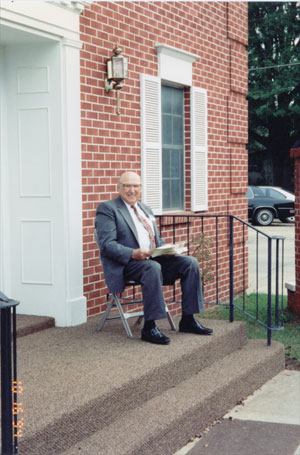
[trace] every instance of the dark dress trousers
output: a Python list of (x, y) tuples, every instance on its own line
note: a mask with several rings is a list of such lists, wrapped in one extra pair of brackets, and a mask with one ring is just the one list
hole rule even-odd
[[(173, 284), (176, 279), (180, 279), (182, 294), (182, 314), (195, 314), (203, 311), (203, 302), (200, 272), (198, 262), (194, 257), (180, 255), (170, 256), (160, 256), (149, 260), (141, 261), (133, 260), (131, 257), (133, 250), (139, 248), (138, 235), (132, 218), (122, 198), (119, 196), (116, 198), (99, 204), (96, 213), (95, 225), (97, 232), (101, 259), (106, 283), (110, 292), (117, 293), (124, 291), (126, 280), (133, 280), (139, 282), (142, 287), (145, 320), (154, 320), (166, 317), (165, 306), (162, 288), (162, 284)], [(161, 246), (165, 241), (160, 237), (152, 210), (143, 203), (137, 203), (146, 215), (153, 223), (156, 246)]]

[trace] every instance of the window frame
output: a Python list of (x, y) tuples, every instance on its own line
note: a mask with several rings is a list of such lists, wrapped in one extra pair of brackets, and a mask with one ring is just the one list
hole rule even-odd
[[(177, 212), (184, 211), (186, 206), (185, 194), (186, 184), (185, 172), (186, 170), (186, 158), (185, 135), (185, 104), (184, 87), (179, 85), (175, 86), (166, 82), (161, 81), (161, 99), (163, 98), (162, 94), (163, 90), (163, 87), (168, 87), (172, 89), (181, 91), (182, 123), (182, 144), (180, 147), (178, 144), (178, 148), (181, 147), (182, 154), (181, 155), (181, 174), (180, 178), (181, 190), (180, 199), (181, 207), (176, 208), (172, 207), (168, 208), (165, 208), (163, 202), (163, 192), (162, 195), (162, 208), (163, 212)], [(162, 142), (161, 140), (162, 152), (162, 193), (163, 191), (163, 154), (164, 150), (163, 135), (163, 99), (161, 105), (161, 115), (162, 121), (161, 126)], [(173, 148), (176, 149), (176, 146)]]

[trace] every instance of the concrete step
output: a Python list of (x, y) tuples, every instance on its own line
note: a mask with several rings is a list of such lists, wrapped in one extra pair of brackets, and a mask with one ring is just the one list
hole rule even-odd
[(22, 315), (17, 313), (16, 320), (17, 333), (17, 337), (22, 337), (43, 330), (54, 327), (55, 325), (55, 319), (50, 317), (42, 316)]
[[(267, 349), (266, 340), (247, 344), (245, 324), (240, 322), (230, 323), (222, 321), (201, 321), (215, 330), (212, 337), (202, 337), (170, 331), (165, 322), (160, 324), (163, 330), (173, 340), (169, 346), (158, 346), (143, 342), (139, 338), (140, 329), (133, 326), (133, 333), (138, 337), (133, 340), (127, 338), (119, 320), (106, 324), (101, 334), (96, 332), (98, 318), (93, 318), (80, 327), (50, 329), (21, 338), (18, 343), (19, 369), (19, 379), (23, 381), (24, 391), (22, 399), (24, 410), (24, 435), (19, 444), (21, 455), (70, 455), (77, 452), (86, 455), (110, 454), (121, 455), (170, 453), (182, 445), (201, 428), (211, 422), (279, 371), (284, 368), (284, 348), (276, 343)], [(155, 443), (156, 439), (164, 447), (163, 452), (158, 452)], [(196, 420), (189, 426), (184, 421)], [(182, 425), (183, 431), (177, 430)], [(240, 375), (235, 376), (237, 369)]]
[(283, 347), (278, 343), (273, 343), (271, 348), (267, 348), (262, 340), (253, 340), (241, 349), (224, 357), (224, 358), (189, 378), (123, 415), (110, 425), (105, 426), (90, 437), (83, 440), (68, 450), (68, 455), (84, 454), (111, 455), (172, 455), (192, 438), (202, 432), (207, 426), (223, 416), (229, 408), (253, 392), (283, 368)]

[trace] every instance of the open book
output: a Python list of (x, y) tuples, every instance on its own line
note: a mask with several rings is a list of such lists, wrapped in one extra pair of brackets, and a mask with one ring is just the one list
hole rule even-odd
[(179, 242), (175, 244), (165, 244), (159, 247), (150, 250), (151, 254), (151, 257), (156, 257), (162, 255), (173, 255), (185, 253), (187, 252), (187, 247), (183, 245), (186, 242)]

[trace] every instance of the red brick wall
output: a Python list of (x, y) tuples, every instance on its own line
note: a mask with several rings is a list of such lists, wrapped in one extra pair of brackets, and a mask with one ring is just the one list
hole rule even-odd
[[(81, 53), (82, 171), (83, 196), (84, 290), (88, 303), (88, 316), (104, 310), (106, 289), (99, 261), (97, 248), (93, 240), (93, 227), (95, 212), (98, 203), (115, 196), (119, 175), (126, 170), (140, 171), (140, 96), (139, 77), (141, 72), (150, 75), (158, 75), (157, 55), (154, 47), (156, 43), (166, 44), (200, 56), (193, 64), (193, 85), (207, 90), (208, 98), (208, 170), (209, 214), (235, 214), (247, 220), (247, 202), (244, 195), (247, 184), (247, 153), (245, 147), (247, 140), (247, 104), (245, 98), (247, 87), (247, 58), (245, 48), (247, 41), (247, 2), (117, 2), (95, 2), (85, 9), (80, 17), (83, 47)], [(129, 75), (121, 92), (121, 116), (116, 116), (116, 93), (105, 94), (104, 79), (106, 72), (106, 60), (111, 56), (117, 40), (124, 54), (129, 60)], [(190, 141), (188, 121), (186, 119), (186, 208), (190, 207), (190, 193), (189, 189), (190, 175), (189, 159)], [(227, 262), (220, 269), (223, 293), (228, 291), (228, 269)], [(222, 240), (225, 251), (228, 247), (228, 235), (226, 230)], [(237, 247), (238, 252), (242, 240), (238, 240)], [(185, 99), (188, 106), (188, 93)], [(207, 296), (212, 291), (208, 289)]]
[(295, 267), (296, 287), (295, 291), (288, 290), (288, 306), (300, 316), (300, 148), (295, 149), (291, 149), (291, 157), (294, 158), (294, 167), (295, 199)]

